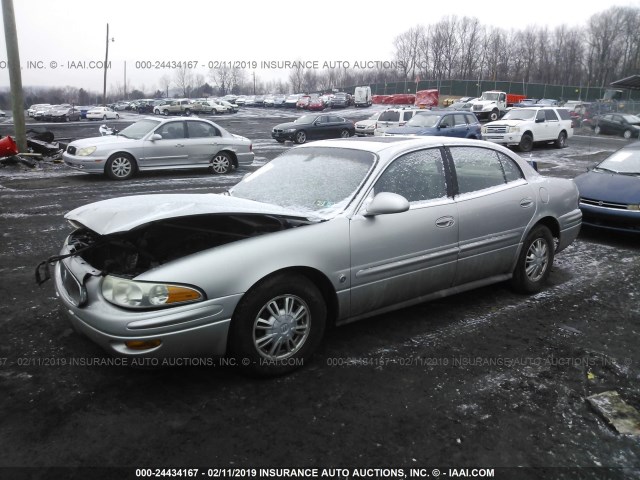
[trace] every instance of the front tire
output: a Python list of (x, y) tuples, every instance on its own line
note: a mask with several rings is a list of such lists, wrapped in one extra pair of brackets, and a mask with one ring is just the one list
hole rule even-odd
[(219, 152), (213, 157), (211, 165), (211, 169), (212, 173), (219, 174), (226, 174), (231, 170), (233, 163), (229, 155), (223, 152)]
[(340, 137), (343, 138), (349, 138), (350, 136), (349, 130), (345, 129), (340, 132)]
[(303, 131), (297, 131), (295, 135), (295, 143), (299, 144), (303, 144), (306, 142), (307, 138), (306, 133)]
[(532, 150), (533, 146), (533, 138), (531, 134), (527, 133), (526, 133), (522, 135), (521, 140), (519, 144), (519, 150), (523, 152), (528, 152)]
[(597, 135), (599, 135), (601, 132), (601, 127), (598, 125), (596, 125), (594, 129), (594, 133)]
[(239, 303), (233, 315), (229, 333), (229, 351), (249, 373), (260, 376), (272, 376), (285, 374), (304, 364), (312, 355), (320, 343), (324, 334), (327, 312), (325, 302), (318, 288), (307, 278), (298, 274), (280, 274), (267, 278), (250, 289)]
[(106, 163), (105, 170), (106, 175), (113, 180), (129, 180), (135, 173), (136, 167), (136, 163), (134, 159), (131, 155), (124, 153), (119, 153), (111, 156)]
[(623, 138), (628, 139), (630, 139), (632, 135), (632, 134), (631, 130), (625, 130), (623, 133)]
[(489, 115), (489, 120), (491, 121), (495, 121), (499, 119), (499, 111), (496, 109), (494, 109)]
[(537, 225), (529, 234), (523, 244), (513, 275), (511, 282), (512, 288), (519, 293), (535, 293), (540, 291), (542, 287), (549, 277), (553, 262), (555, 246), (551, 232), (545, 225)]
[(567, 135), (564, 131), (559, 133), (559, 135), (554, 144), (556, 148), (563, 149), (566, 145)]

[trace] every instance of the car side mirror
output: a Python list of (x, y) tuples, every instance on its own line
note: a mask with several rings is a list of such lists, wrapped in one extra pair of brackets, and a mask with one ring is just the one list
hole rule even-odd
[(162, 140), (162, 135), (156, 133), (156, 134), (151, 135), (150, 140), (153, 141)]
[(535, 123), (542, 123), (546, 120), (542, 118), (543, 119), (537, 119), (536, 118)]
[(401, 195), (389, 192), (379, 192), (372, 200), (366, 208), (364, 216), (368, 217), (386, 214), (401, 213), (409, 210), (410, 205), (407, 199)]

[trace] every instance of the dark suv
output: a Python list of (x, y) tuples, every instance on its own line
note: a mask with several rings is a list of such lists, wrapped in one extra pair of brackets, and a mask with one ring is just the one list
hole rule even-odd
[(419, 111), (403, 126), (390, 128), (386, 130), (385, 135), (409, 135), (432, 136), (444, 136), (475, 139), (482, 139), (481, 129), (481, 125), (474, 113), (458, 111), (454, 112), (444, 111)]

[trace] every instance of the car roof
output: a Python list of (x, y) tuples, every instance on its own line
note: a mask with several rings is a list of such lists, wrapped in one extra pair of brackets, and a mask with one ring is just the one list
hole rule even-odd
[[(338, 139), (322, 140), (299, 146), (296, 148), (306, 148), (318, 146), (323, 147), (335, 147), (369, 151), (378, 154), (388, 150), (393, 155), (404, 150), (409, 150), (422, 147), (429, 147), (449, 145), (474, 146), (488, 146), (487, 142), (483, 141), (457, 138), (452, 137), (422, 136), (400, 136), (360, 137), (353, 137), (346, 139)], [(496, 145), (488, 145), (493, 149)]]

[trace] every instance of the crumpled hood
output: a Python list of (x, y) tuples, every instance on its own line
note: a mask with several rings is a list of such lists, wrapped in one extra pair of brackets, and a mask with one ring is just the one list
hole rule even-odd
[(128, 231), (140, 226), (164, 219), (205, 214), (254, 214), (275, 215), (307, 219), (313, 216), (299, 211), (237, 197), (215, 194), (158, 194), (154, 195), (141, 195), (116, 198), (93, 203), (75, 209), (65, 215), (66, 219), (80, 224), (101, 235)]

